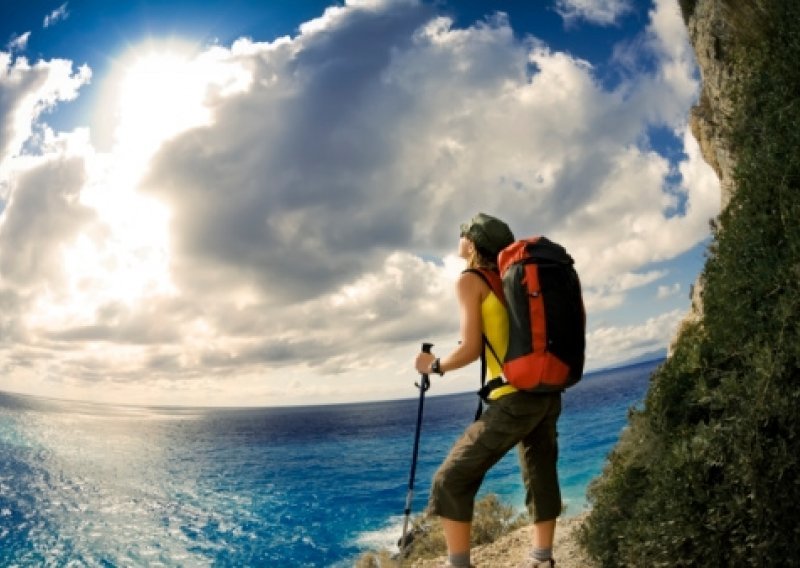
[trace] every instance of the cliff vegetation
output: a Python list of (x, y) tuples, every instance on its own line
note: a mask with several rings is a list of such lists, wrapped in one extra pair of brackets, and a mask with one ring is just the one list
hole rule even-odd
[[(643, 408), (630, 414), (629, 425), (608, 461), (604, 473), (590, 488), (591, 513), (582, 530), (581, 541), (601, 566), (800, 566), (800, 381), (800, 96), (800, 2), (793, 0), (716, 1), (725, 11), (733, 37), (726, 55), (736, 77), (727, 141), (735, 157), (732, 194), (726, 208), (712, 225), (713, 239), (703, 273), (702, 317), (683, 326), (670, 357), (654, 374)], [(703, 2), (680, 1), (687, 23)]]

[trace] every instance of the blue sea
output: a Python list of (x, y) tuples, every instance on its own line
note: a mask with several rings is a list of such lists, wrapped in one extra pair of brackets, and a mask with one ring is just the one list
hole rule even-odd
[[(401, 532), (418, 406), (417, 390), (409, 384), (411, 400), (309, 407), (240, 409), (114, 406), (64, 401), (0, 393), (0, 566), (274, 566), (287, 567), (350, 566), (362, 551), (393, 547)], [(585, 492), (588, 482), (600, 473), (606, 456), (626, 424), (628, 408), (641, 404), (652, 372), (660, 360), (614, 370), (591, 373), (565, 395), (560, 424), (560, 476), (567, 515), (579, 514), (586, 506)], [(474, 394), (435, 396), (432, 389), (426, 397), (412, 513), (423, 511), (433, 473), (458, 435), (472, 420), (478, 401)], [(492, 492), (521, 510), (524, 496), (515, 452), (510, 453), (488, 474), (481, 493)]]

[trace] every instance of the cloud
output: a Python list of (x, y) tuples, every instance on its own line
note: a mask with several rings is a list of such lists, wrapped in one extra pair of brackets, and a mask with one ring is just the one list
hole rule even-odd
[(0, 272), (3, 282), (25, 287), (50, 282), (59, 275), (57, 271), (61, 264), (58, 255), (93, 217), (92, 211), (79, 203), (79, 194), (85, 180), (84, 162), (79, 157), (65, 157), (58, 160), (46, 160), (17, 175), (11, 184), (10, 197), (0, 222)]
[(555, 9), (568, 24), (572, 24), (580, 20), (585, 20), (591, 23), (599, 25), (614, 25), (619, 19), (619, 18), (632, 10), (629, 0), (556, 0), (556, 4)]
[(592, 368), (602, 368), (612, 366), (641, 355), (662, 349), (671, 342), (680, 323), (684, 319), (686, 311), (678, 309), (647, 319), (644, 323), (617, 327), (598, 327), (587, 334), (587, 358)]
[[(191, 402), (220, 401), (234, 380), (237, 400), (284, 401), (302, 396), (379, 398), (395, 391), (377, 378), (406, 377), (420, 339), (432, 339), (443, 353), (454, 343), (459, 323), (452, 285), (460, 267), (454, 257), (458, 225), (481, 209), (507, 219), (519, 236), (543, 233), (566, 245), (576, 259), (592, 313), (625, 305), (629, 292), (663, 278), (667, 271), (652, 265), (677, 257), (708, 235), (707, 219), (719, 209), (718, 185), (685, 125), (698, 85), (685, 34), (679, 35), (680, 15), (657, 3), (637, 51), (650, 63), (631, 69), (613, 90), (598, 82), (592, 65), (532, 38), (518, 39), (502, 14), (463, 28), (416, 2), (352, 2), (328, 10), (294, 36), (266, 42), (243, 39), (190, 56), (173, 71), (193, 90), (184, 97), (151, 96), (152, 117), (174, 117), (197, 106), (204, 112), (176, 122), (148, 141), (148, 151), (132, 155), (132, 130), (121, 126), (108, 153), (100, 153), (79, 133), (33, 136), (43, 108), (74, 96), (90, 72), (72, 73), (69, 62), (6, 63), (0, 113), (13, 119), (0, 138), (0, 172), (5, 171), (6, 203), (0, 214), (0, 302), (14, 308), (0, 326), (18, 339), (4, 347), (0, 360), (9, 388), (46, 375), (63, 377), (70, 393), (98, 397), (91, 387), (102, 379), (107, 397), (144, 398), (142, 383), (159, 396)], [(671, 313), (630, 328), (602, 327), (591, 331), (589, 355), (595, 366), (665, 345), (678, 318)], [(647, 142), (652, 127), (667, 129), (684, 142), (685, 156), (661, 157)], [(133, 73), (130, 92), (170, 90), (173, 84)], [(20, 148), (38, 141), (39, 156), (21, 155)], [(455, 388), (455, 375), (448, 374), (442, 388)]]
[[(33, 125), (43, 112), (52, 108), (60, 102), (72, 100), (77, 97), (80, 87), (90, 80), (91, 72), (87, 66), (83, 66), (73, 73), (73, 63), (63, 60), (39, 61), (32, 65), (23, 57), (13, 57), (10, 53), (0, 52), (0, 182), (3, 182), (4, 170), (9, 165), (8, 158), (19, 153), (25, 141), (30, 139)], [(7, 196), (0, 186), (0, 200)]]
[(0, 286), (0, 349), (7, 349), (24, 338), (25, 331), (20, 319), (25, 310), (24, 302), (19, 293), (12, 289), (4, 286)]
[(670, 286), (663, 285), (658, 287), (657, 292), (657, 299), (665, 299), (676, 295), (680, 293), (681, 289), (680, 283), (675, 283)]
[[(391, 250), (409, 247), (441, 256), (452, 245), (452, 227), (472, 215), (475, 202), (509, 219), (519, 231), (553, 232), (573, 243), (582, 262), (605, 244), (606, 261), (585, 269), (588, 285), (603, 285), (604, 275), (629, 272), (645, 263), (671, 257), (697, 242), (700, 232), (687, 231), (684, 238), (653, 244), (654, 239), (698, 215), (704, 224), (713, 211), (692, 209), (689, 216), (668, 218), (665, 212), (674, 200), (663, 190), (676, 165), (636, 144), (647, 124), (664, 125), (685, 133), (685, 115), (671, 110), (688, 107), (695, 93), (684, 88), (692, 73), (646, 76), (609, 93), (594, 81), (590, 65), (537, 44), (532, 49), (517, 40), (502, 17), (465, 29), (452, 29), (450, 20), (431, 17), (418, 6), (401, 4), (379, 11), (341, 8), (288, 43), (234, 45), (229, 57), (251, 68), (253, 89), (239, 96), (216, 100), (214, 125), (179, 136), (158, 154), (145, 188), (172, 207), (177, 273), (204, 287), (225, 286), (232, 279), (254, 282), (282, 301), (305, 299), (344, 283)], [(539, 67), (535, 76), (526, 75), (529, 61)], [(653, 39), (656, 56), (669, 57)], [(694, 188), (677, 187), (683, 195)]]
[(628, 291), (647, 285), (663, 277), (667, 271), (650, 271), (646, 273), (626, 273), (618, 274), (608, 279), (603, 285), (590, 288), (584, 295), (584, 302), (588, 312), (600, 312), (621, 306)]
[(9, 41), (8, 46), (9, 51), (13, 52), (16, 51), (23, 51), (26, 49), (29, 38), (30, 38), (31, 32), (26, 32), (22, 34), (17, 36), (13, 36), (11, 40)]
[(43, 21), (43, 27), (46, 28), (50, 27), (61, 21), (65, 20), (69, 17), (68, 4), (69, 3), (65, 2), (56, 9), (46, 16)]
[[(457, 325), (457, 311), (449, 276), (442, 280), (441, 268), (409, 254), (397, 253), (388, 257), (383, 265), (357, 279), (349, 285), (308, 302), (281, 307), (265, 306), (230, 294), (199, 309), (201, 298), (173, 297), (130, 306), (118, 301), (98, 308), (95, 323), (61, 328), (51, 318), (41, 317), (30, 327), (37, 337), (11, 347), (4, 358), (7, 375), (19, 377), (22, 364), (33, 377), (49, 374), (72, 379), (73, 392), (89, 398), (123, 396), (128, 400), (140, 400), (143, 373), (150, 385), (169, 384), (182, 395), (181, 402), (213, 403), (213, 398), (201, 397), (188, 386), (209, 382), (210, 393), (236, 376), (237, 393), (253, 391), (259, 396), (290, 397), (302, 402), (306, 396), (325, 396), (348, 400), (358, 393), (376, 398), (378, 393), (401, 395), (391, 384), (374, 385), (365, 391), (365, 380), (377, 371), (388, 377), (403, 369), (409, 377), (410, 363), (398, 365), (385, 354), (424, 337), (450, 336)], [(287, 390), (287, 377), (307, 376), (309, 381)], [(93, 385), (100, 380), (104, 381), (104, 393), (92, 392)], [(235, 395), (242, 405), (249, 402), (246, 396)], [(216, 402), (231, 402), (230, 394)], [(329, 382), (336, 383), (335, 389), (323, 385)], [(405, 358), (413, 353), (406, 346)]]
[(254, 89), (239, 96), (218, 100), (213, 127), (195, 130), (167, 145), (157, 157), (145, 186), (155, 196), (170, 203), (173, 213), (176, 260), (185, 286), (226, 287), (231, 280), (254, 281), (280, 302), (309, 299), (354, 277), (385, 254), (408, 243), (410, 226), (396, 211), (406, 206), (408, 189), (392, 179), (395, 137), (386, 133), (395, 124), (401, 103), (380, 77), (390, 65), (393, 51), (408, 45), (415, 29), (425, 21), (427, 10), (390, 5), (385, 12), (352, 9), (338, 18), (336, 27), (305, 32), (291, 43), (249, 45), (246, 41), (234, 46), (230, 54), (232, 63), (246, 50), (246, 64), (252, 68)]

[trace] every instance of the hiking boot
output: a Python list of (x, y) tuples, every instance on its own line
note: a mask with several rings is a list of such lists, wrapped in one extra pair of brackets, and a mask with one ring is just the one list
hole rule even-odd
[(517, 568), (554, 568), (556, 563), (554, 559), (544, 560), (539, 561), (529, 558), (528, 558), (520, 564)]

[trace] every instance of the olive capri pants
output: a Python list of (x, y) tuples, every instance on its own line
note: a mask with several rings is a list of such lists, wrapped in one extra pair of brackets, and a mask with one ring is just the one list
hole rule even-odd
[(464, 432), (434, 476), (428, 508), (428, 512), (455, 521), (468, 522), (472, 520), (475, 497), (487, 471), (518, 443), (521, 469), (526, 489), (526, 504), (535, 522), (553, 520), (560, 514), (562, 505), (557, 472), (558, 445), (557, 440), (557, 421), (561, 411), (561, 393), (539, 393), (513, 392), (491, 402), (487, 411)]

